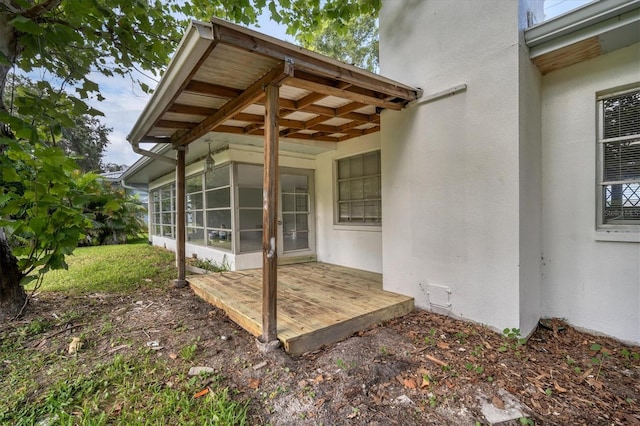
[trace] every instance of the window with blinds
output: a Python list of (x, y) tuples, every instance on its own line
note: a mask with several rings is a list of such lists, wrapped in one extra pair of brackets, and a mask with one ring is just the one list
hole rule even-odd
[(599, 131), (598, 144), (600, 160), (600, 180), (598, 189), (600, 202), (601, 225), (640, 225), (640, 88), (629, 92), (601, 98), (598, 102), (599, 116)]
[(337, 209), (336, 216), (338, 224), (365, 224), (376, 225), (381, 224), (382, 219), (381, 212), (381, 160), (380, 151), (376, 151), (337, 160)]

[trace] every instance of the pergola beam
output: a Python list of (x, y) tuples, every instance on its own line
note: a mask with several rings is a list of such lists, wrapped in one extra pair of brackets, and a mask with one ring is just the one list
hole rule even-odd
[(243, 91), (242, 90), (216, 84), (214, 84), (193, 80), (191, 80), (186, 86), (184, 90), (186, 92), (222, 98), (233, 98), (240, 95)]
[(175, 143), (179, 145), (187, 145), (207, 133), (250, 105), (263, 98), (265, 95), (263, 88), (271, 84), (279, 84), (284, 80), (293, 75), (293, 64), (289, 62), (283, 62), (252, 84), (239, 95), (226, 103), (212, 115), (205, 119), (192, 129), (178, 137)]
[(287, 85), (294, 87), (328, 95), (345, 98), (356, 102), (360, 102), (377, 106), (383, 108), (395, 110), (401, 110), (404, 106), (399, 103), (389, 101), (375, 97), (372, 93), (359, 93), (346, 89), (342, 89), (302, 78), (294, 77), (287, 82)]

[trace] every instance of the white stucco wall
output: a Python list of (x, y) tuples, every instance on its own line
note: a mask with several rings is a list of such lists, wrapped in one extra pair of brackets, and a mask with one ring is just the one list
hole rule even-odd
[(543, 289), (542, 314), (551, 317), (563, 317), (576, 326), (608, 334), (623, 340), (640, 343), (640, 233), (625, 235), (626, 239), (639, 242), (598, 241), (602, 239), (616, 239), (616, 235), (601, 235), (595, 231), (596, 219), (596, 93), (613, 89), (627, 84), (640, 82), (640, 43), (629, 47), (546, 75), (542, 80), (543, 188), (544, 253), (543, 268)]
[[(541, 74), (529, 58), (529, 52), (524, 43), (524, 32), (520, 31), (519, 68), (519, 149), (520, 181), (519, 194), (520, 203), (519, 232), (519, 285), (520, 329), (525, 330), (535, 330), (541, 315), (541, 289), (542, 285), (541, 262), (543, 246), (542, 239), (542, 172), (541, 141)], [(526, 29), (531, 14), (526, 12), (533, 7), (539, 17), (543, 12), (542, 1), (520, 1), (519, 20), (519, 28)]]
[[(317, 219), (316, 224), (317, 234), (317, 255), (319, 261), (381, 273), (382, 269), (382, 235), (380, 226), (347, 226), (334, 224), (335, 183), (334, 164), (337, 159), (380, 149), (380, 133), (376, 133), (362, 137), (340, 142), (335, 150), (316, 156), (316, 199)], [(383, 215), (383, 226), (387, 226), (387, 219)]]
[[(425, 97), (465, 82), (467, 91), (430, 103), (415, 105), (402, 112), (382, 112), (383, 204), (383, 269), (385, 289), (415, 296), (417, 306), (484, 323), (496, 329), (520, 327), (524, 336), (535, 327), (539, 313), (541, 230), (540, 213), (540, 161), (528, 159), (540, 150), (539, 76), (529, 62), (521, 40), (520, 17), (519, 3), (514, 1), (448, 2), (427, 0), (410, 2), (384, 1), (380, 20), (381, 74), (423, 88)], [(523, 91), (520, 80), (534, 85)], [(531, 122), (520, 119), (521, 114), (531, 115)], [(520, 234), (538, 237), (521, 241)], [(522, 185), (521, 175), (533, 180)], [(523, 303), (521, 295), (528, 297), (531, 303)]]

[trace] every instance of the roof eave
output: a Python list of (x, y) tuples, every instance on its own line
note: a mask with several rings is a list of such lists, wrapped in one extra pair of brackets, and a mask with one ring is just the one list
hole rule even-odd
[(198, 21), (192, 21), (186, 31), (187, 35), (182, 39), (160, 82), (154, 92), (152, 97), (145, 107), (126, 139), (132, 143), (144, 142), (143, 138), (161, 115), (169, 103), (201, 59), (206, 52), (210, 49), (214, 39), (212, 24)]
[(595, 1), (573, 11), (537, 25), (525, 30), (525, 42), (530, 48), (530, 55), (532, 59), (565, 47), (625, 26), (637, 24), (640, 20), (640, 0), (610, 0), (606, 1)]

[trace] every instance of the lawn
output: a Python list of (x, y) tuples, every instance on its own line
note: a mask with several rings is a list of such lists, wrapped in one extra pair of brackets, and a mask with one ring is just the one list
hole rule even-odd
[[(148, 344), (151, 328), (119, 320), (123, 307), (141, 308), (138, 299), (150, 293), (163, 298), (176, 274), (172, 253), (146, 244), (129, 245), (80, 248), (68, 258), (69, 270), (48, 273), (24, 318), (4, 325), (0, 331), (0, 387), (6, 391), (0, 393), (0, 424), (29, 425), (77, 425), (135, 424), (154, 425), (177, 424), (183, 425), (242, 424), (246, 422), (247, 402), (235, 397), (221, 382), (223, 376), (213, 373), (189, 377), (188, 372), (198, 347), (197, 341), (185, 341), (179, 351), (163, 357), (153, 346)], [(74, 353), (70, 353), (70, 343), (76, 338), (83, 345)]]
[(173, 266), (174, 253), (145, 244), (131, 244), (127, 245), (118, 245), (77, 248), (72, 256), (67, 257), (69, 269), (52, 271), (45, 275), (40, 291), (66, 292), (67, 294), (130, 292), (143, 287), (155, 287), (165, 285), (167, 281), (176, 277), (176, 270)]

